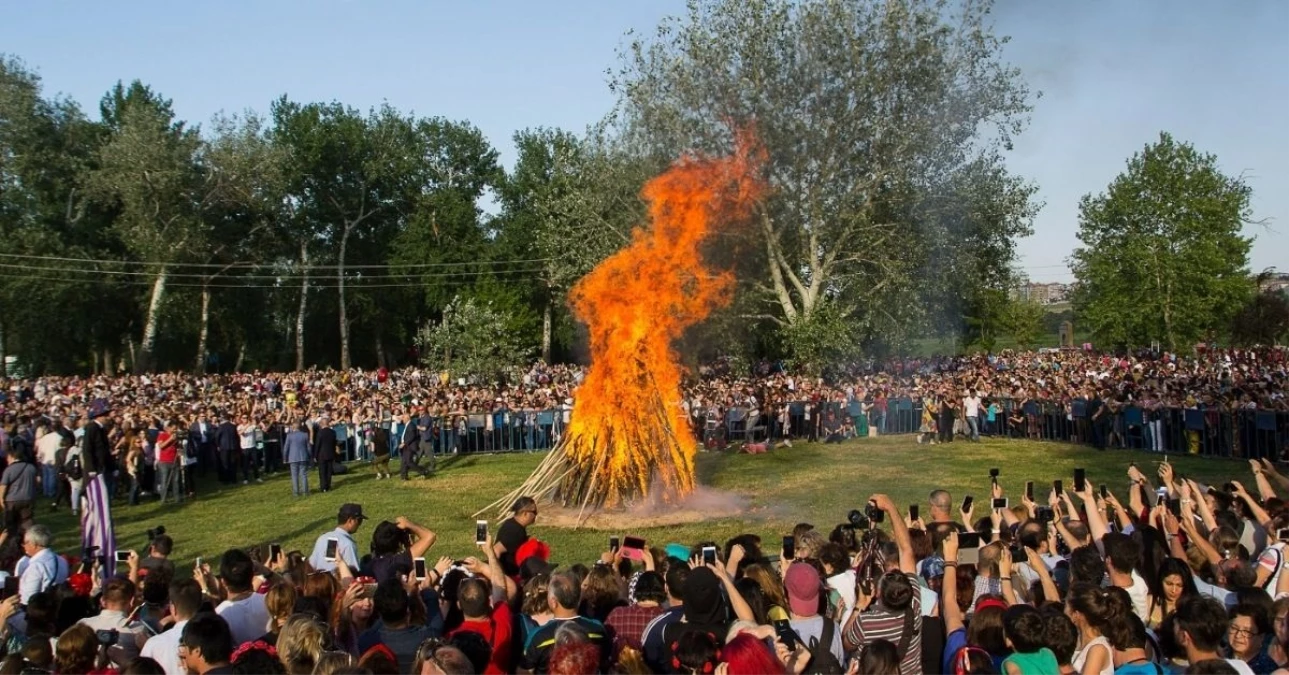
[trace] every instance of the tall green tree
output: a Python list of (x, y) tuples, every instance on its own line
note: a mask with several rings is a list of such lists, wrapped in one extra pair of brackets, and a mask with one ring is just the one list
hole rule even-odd
[(688, 149), (720, 152), (729, 148), (732, 129), (752, 129), (768, 153), (766, 176), (771, 187), (757, 213), (755, 233), (748, 238), (759, 255), (756, 273), (740, 291), (757, 294), (761, 315), (784, 327), (811, 321), (815, 312), (828, 305), (827, 325), (843, 327), (853, 340), (871, 339), (935, 321), (956, 326), (963, 302), (947, 308), (958, 316), (939, 317), (939, 299), (1004, 272), (1014, 256), (1014, 239), (1029, 232), (1033, 187), (1007, 173), (1000, 154), (1026, 124), (1031, 97), (1018, 72), (1000, 61), (1001, 40), (987, 23), (990, 2), (970, 0), (950, 7), (936, 0), (692, 0), (684, 17), (666, 20), (651, 38), (631, 41), (611, 85), (621, 98), (612, 122), (632, 151), (670, 158)]
[(1072, 298), (1078, 315), (1099, 340), (1118, 345), (1143, 345), (1158, 341), (1172, 350), (1223, 329), (1252, 292), (1247, 263), (1252, 239), (1241, 234), (1252, 215), (1250, 204), (1251, 190), (1241, 177), (1223, 174), (1215, 157), (1165, 133), (1127, 161), (1127, 169), (1113, 180), (1103, 194), (1083, 196), (1080, 205), (1078, 237), (1081, 243), (1070, 260), (1077, 280)]
[(120, 97), (121, 85), (105, 97), (104, 110), (110, 110), (111, 135), (100, 151), (99, 166), (89, 175), (88, 184), (94, 196), (119, 208), (115, 226), (119, 236), (134, 256), (150, 265), (151, 288), (143, 330), (134, 367), (138, 372), (152, 371), (160, 315), (172, 269), (207, 246), (201, 213), (210, 207), (215, 194), (202, 171), (197, 158), (203, 144), (198, 131), (175, 119), (168, 102), (136, 82), (128, 91), (147, 92), (134, 97)]
[[(1281, 340), (1289, 336), (1289, 290), (1265, 288), (1251, 297), (1232, 317), (1230, 328), (1231, 339), (1234, 344), (1247, 347), (1279, 344)], [(1259, 274), (1253, 281), (1260, 289), (1274, 274), (1274, 269), (1268, 269)]]

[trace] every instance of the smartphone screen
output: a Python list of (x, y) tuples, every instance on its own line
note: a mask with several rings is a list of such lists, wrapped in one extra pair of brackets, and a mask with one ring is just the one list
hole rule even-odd
[(959, 549), (976, 549), (980, 548), (981, 539), (979, 533), (971, 532), (966, 533), (961, 533), (958, 535), (959, 545)]
[(1025, 491), (1026, 498), (1032, 502), (1034, 498), (1034, 485), (1033, 481), (1027, 481)]
[(618, 536), (611, 536), (609, 539), (609, 551), (617, 551), (620, 546), (620, 541)]
[(424, 580), (427, 576), (426, 560), (422, 557), (414, 558), (414, 571), (415, 577), (419, 580)]
[(638, 537), (626, 536), (623, 540), (623, 547), (628, 549), (643, 550), (646, 544), (646, 540)]
[(791, 560), (795, 559), (795, 537), (790, 535), (788, 536), (784, 536), (782, 541), (783, 557), (786, 560)]
[(702, 549), (702, 556), (704, 564), (715, 564), (717, 561), (715, 547), (708, 546)]
[(1008, 508), (1008, 498), (994, 498), (992, 501), (992, 508), (995, 510), (1002, 510)]
[(1079, 468), (1074, 469), (1074, 491), (1077, 493), (1082, 493), (1085, 488), (1085, 469)]
[(913, 504), (909, 506), (909, 517), (910, 521), (914, 521), (918, 520), (919, 516), (919, 505)]
[(1099, 487), (1100, 496), (1103, 500), (1108, 498), (1108, 491), (1106, 485), (1102, 483)]
[(475, 544), (484, 544), (487, 542), (488, 534), (488, 521), (484, 520), (476, 520)]
[(115, 561), (118, 563), (124, 563), (128, 562), (131, 552), (127, 550), (119, 550), (115, 552)]
[(1277, 533), (1277, 538), (1281, 541), (1289, 541), (1289, 528), (1285, 528), (1283, 529), (1279, 529)]
[(332, 538), (327, 540), (325, 551), (325, 559), (329, 561), (333, 561), (336, 559), (338, 550), (338, 539)]
[(1059, 480), (1054, 480), (1052, 486), (1053, 484), (1053, 489), (1058, 497), (1063, 495), (1063, 481)]
[(970, 495), (966, 495), (963, 500), (961, 507), (961, 511), (965, 513), (971, 510), (973, 503), (974, 498)]
[(280, 543), (271, 543), (269, 546), (269, 560), (270, 562), (274, 560), (281, 555), (282, 549)]

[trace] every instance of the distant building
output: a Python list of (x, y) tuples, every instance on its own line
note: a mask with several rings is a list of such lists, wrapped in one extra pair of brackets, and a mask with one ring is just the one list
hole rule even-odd
[(1067, 300), (1069, 285), (1062, 283), (1040, 283), (1031, 282), (1018, 286), (1015, 297), (1023, 301), (1035, 302), (1042, 305), (1046, 305), (1063, 302)]
[(1289, 287), (1289, 273), (1281, 273), (1270, 275), (1259, 284), (1259, 292), (1286, 292)]

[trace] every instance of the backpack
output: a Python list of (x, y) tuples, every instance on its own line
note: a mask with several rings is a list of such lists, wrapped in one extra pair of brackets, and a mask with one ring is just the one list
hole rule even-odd
[(811, 675), (840, 675), (846, 671), (831, 650), (836, 628), (835, 622), (824, 616), (823, 623), (823, 629), (819, 638), (811, 638), (809, 649), (811, 657), (805, 672)]
[(71, 456), (64, 464), (64, 472), (70, 480), (81, 480), (83, 477), (83, 469), (81, 461), (81, 455), (78, 453)]

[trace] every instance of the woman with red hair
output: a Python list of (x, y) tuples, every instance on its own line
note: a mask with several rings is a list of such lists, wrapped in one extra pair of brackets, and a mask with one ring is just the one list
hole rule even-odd
[(728, 642), (720, 651), (723, 667), (717, 671), (725, 675), (782, 675), (786, 672), (784, 667), (775, 654), (771, 653), (763, 641), (748, 633), (743, 633)]

